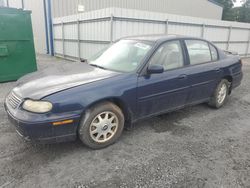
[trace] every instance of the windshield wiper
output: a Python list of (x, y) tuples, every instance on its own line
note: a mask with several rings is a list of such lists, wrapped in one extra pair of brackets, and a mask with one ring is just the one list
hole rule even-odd
[(89, 64), (89, 65), (102, 69), (107, 70), (107, 69), (101, 66), (94, 64)]

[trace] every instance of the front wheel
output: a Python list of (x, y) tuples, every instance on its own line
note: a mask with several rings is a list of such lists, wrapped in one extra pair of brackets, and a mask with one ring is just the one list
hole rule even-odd
[(124, 126), (124, 116), (122, 112), (119, 107), (114, 104), (109, 102), (105, 102), (105, 103), (98, 104), (94, 106), (87, 111), (80, 124), (79, 129), (78, 131), (80, 140), (87, 146), (93, 149), (100, 149), (108, 146), (114, 143), (120, 136), (123, 130)]
[(217, 85), (216, 89), (213, 94), (213, 95), (210, 100), (209, 103), (210, 106), (218, 109), (218, 108), (222, 107), (225, 103), (227, 99), (229, 91), (230, 86), (230, 82), (228, 80), (224, 79), (222, 79), (220, 83)]

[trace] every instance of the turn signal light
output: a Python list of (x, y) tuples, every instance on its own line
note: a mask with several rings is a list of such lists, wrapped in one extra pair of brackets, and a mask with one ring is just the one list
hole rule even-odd
[(73, 123), (73, 120), (63, 120), (65, 121), (53, 122), (54, 127), (55, 126), (62, 125)]

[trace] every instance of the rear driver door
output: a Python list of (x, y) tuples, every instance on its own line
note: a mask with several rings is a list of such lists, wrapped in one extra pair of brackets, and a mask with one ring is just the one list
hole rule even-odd
[(216, 47), (206, 41), (195, 39), (189, 39), (185, 41), (186, 47), (188, 52), (189, 60), (190, 65), (186, 68), (186, 73), (188, 76), (188, 81), (190, 85), (190, 90), (188, 96), (187, 103), (190, 104), (204, 102), (210, 98), (212, 94), (215, 89), (219, 79), (220, 79), (222, 72), (218, 58), (218, 53)]

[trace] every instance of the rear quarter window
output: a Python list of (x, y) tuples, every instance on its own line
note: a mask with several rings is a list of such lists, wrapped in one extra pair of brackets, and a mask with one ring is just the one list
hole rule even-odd
[(213, 45), (209, 44), (210, 49), (211, 53), (212, 61), (214, 61), (218, 60), (218, 54), (217, 50)]

